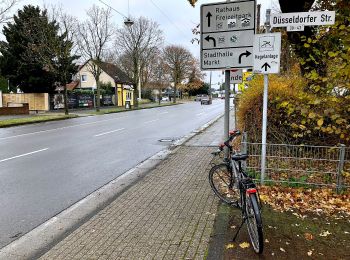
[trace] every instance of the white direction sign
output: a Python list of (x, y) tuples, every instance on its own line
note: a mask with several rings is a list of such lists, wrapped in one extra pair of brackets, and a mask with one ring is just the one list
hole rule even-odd
[(254, 48), (254, 53), (253, 51), (254, 59), (254, 63), (253, 72), (258, 73), (266, 74), (275, 73), (279, 73), (280, 69), (281, 37), (281, 32), (265, 34), (259, 34), (255, 35)]
[(271, 27), (280, 27), (297, 26), (301, 25), (306, 26), (327, 25), (331, 25), (335, 23), (335, 11), (323, 11), (319, 12), (309, 12), (291, 13), (287, 13), (271, 14), (270, 19), (270, 23)]
[(230, 70), (230, 82), (231, 84), (235, 84), (242, 83), (243, 81), (243, 74), (241, 69), (236, 69), (238, 70)]
[(201, 70), (207, 70), (237, 68), (248, 68), (253, 66), (253, 60), (252, 56), (255, 27), (255, 0), (243, 0), (245, 1), (225, 2), (207, 4), (201, 5)]

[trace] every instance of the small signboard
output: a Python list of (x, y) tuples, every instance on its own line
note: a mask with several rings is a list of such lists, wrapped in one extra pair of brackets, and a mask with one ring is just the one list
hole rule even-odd
[(279, 27), (298, 26), (302, 25), (303, 26), (329, 25), (335, 24), (335, 11), (322, 11), (320, 12), (311, 12), (289, 13), (283, 13), (271, 14), (270, 19), (270, 23), (271, 27)]
[(239, 70), (230, 70), (230, 83), (233, 84), (238, 84), (243, 82), (243, 75), (242, 70), (238, 69)]
[(253, 43), (255, 31), (255, 0), (243, 0), (232, 2), (222, 2), (201, 5), (201, 70), (208, 70), (238, 68), (251, 68), (253, 64), (252, 51), (253, 53)]
[(254, 48), (254, 53), (253, 51), (254, 59), (254, 64), (253, 71), (256, 73), (268, 74), (273, 73), (279, 73), (280, 69), (281, 37), (281, 32), (265, 34), (259, 34), (255, 35)]
[(304, 25), (299, 25), (295, 26), (293, 25), (289, 25), (291, 26), (287, 26), (287, 31), (304, 31), (304, 27), (305, 29)]

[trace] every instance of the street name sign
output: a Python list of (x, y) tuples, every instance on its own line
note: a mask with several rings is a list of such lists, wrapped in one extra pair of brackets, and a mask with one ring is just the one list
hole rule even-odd
[(328, 25), (334, 24), (335, 20), (335, 11), (322, 11), (318, 12), (311, 12), (289, 13), (281, 13), (271, 14), (270, 19), (270, 23), (271, 27), (280, 27), (297, 26), (301, 25), (305, 26)]
[(230, 83), (233, 84), (238, 84), (243, 82), (243, 74), (241, 69), (237, 69), (233, 70), (230, 70)]
[(254, 58), (254, 63), (253, 72), (262, 74), (279, 73), (280, 69), (281, 37), (281, 32), (276, 32), (278, 33), (260, 34), (255, 35), (254, 48), (253, 54)]
[(201, 70), (211, 70), (237, 68), (250, 68), (254, 65), (252, 55), (255, 30), (255, 0), (213, 3), (201, 5)]

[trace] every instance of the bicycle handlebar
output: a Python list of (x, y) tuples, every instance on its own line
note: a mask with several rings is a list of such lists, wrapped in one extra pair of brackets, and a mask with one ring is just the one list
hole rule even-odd
[(231, 141), (236, 137), (242, 134), (241, 133), (239, 130), (231, 130), (229, 133), (229, 139), (223, 143), (219, 145), (219, 150), (216, 152), (221, 152), (225, 146), (229, 148), (231, 151), (232, 147), (230, 144)]

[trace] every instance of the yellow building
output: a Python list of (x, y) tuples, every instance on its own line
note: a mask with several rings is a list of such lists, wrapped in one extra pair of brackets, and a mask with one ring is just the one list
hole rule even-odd
[[(99, 65), (102, 71), (99, 81), (106, 84), (110, 83), (115, 90), (116, 96), (116, 102), (118, 106), (125, 106), (126, 101), (130, 101), (130, 104), (133, 105), (133, 99), (134, 89), (132, 81), (117, 65), (105, 62), (101, 62)], [(90, 60), (80, 67), (78, 72), (76, 76), (76, 84), (74, 84), (74, 88), (87, 89), (96, 89), (97, 84), (95, 79), (91, 71), (91, 63), (94, 62)]]

